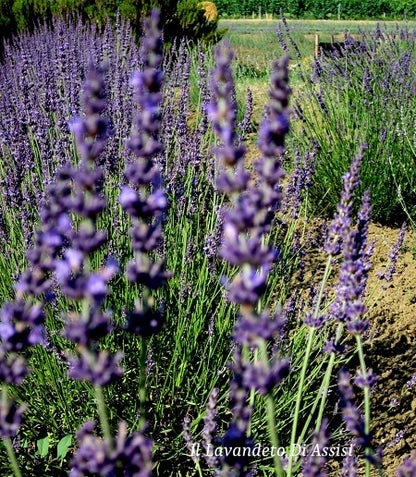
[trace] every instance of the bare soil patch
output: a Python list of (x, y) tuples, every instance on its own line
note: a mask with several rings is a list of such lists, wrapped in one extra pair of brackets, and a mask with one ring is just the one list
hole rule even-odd
[[(415, 238), (408, 231), (397, 265), (397, 271), (390, 284), (384, 283), (387, 287), (376, 292), (373, 298), (373, 304), (369, 313), (372, 324), (371, 339), (367, 345), (366, 354), (368, 364), (380, 378), (372, 397), (373, 430), (375, 442), (384, 448), (383, 462), (387, 477), (393, 476), (405, 455), (411, 453), (416, 447), (416, 382), (414, 387), (407, 385), (416, 373), (416, 271), (414, 253)], [(376, 273), (387, 265), (387, 254), (397, 239), (399, 230), (373, 225), (370, 230), (371, 236), (377, 240), (373, 262), (373, 268), (369, 284), (369, 291), (377, 287), (378, 278)]]

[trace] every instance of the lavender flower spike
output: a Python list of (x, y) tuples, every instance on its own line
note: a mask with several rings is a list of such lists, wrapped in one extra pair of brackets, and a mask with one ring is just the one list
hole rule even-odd
[[(105, 476), (122, 475), (128, 477), (150, 477), (152, 472), (152, 453), (153, 443), (141, 434), (136, 432), (127, 437), (127, 427), (125, 422), (120, 422), (117, 437), (111, 444), (95, 436), (94, 431), (94, 423), (88, 421), (77, 434), (77, 438), (79, 445), (79, 449), (77, 450), (71, 463), (71, 468), (70, 477), (84, 477), (94, 474)], [(122, 470), (122, 474), (118, 473)]]
[[(132, 222), (131, 236), (135, 257), (127, 267), (127, 280), (141, 285), (150, 290), (154, 290), (162, 286), (171, 275), (164, 271), (164, 260), (153, 262), (148, 253), (157, 249), (162, 239), (162, 228), (161, 221), (167, 206), (167, 199), (162, 184), (160, 172), (153, 160), (163, 149), (159, 136), (161, 112), (163, 74), (161, 67), (163, 53), (161, 35), (160, 12), (153, 10), (149, 19), (144, 21), (144, 36), (142, 41), (143, 59), (143, 71), (135, 73), (132, 83), (135, 91), (135, 98), (139, 107), (139, 111), (133, 123), (133, 129), (129, 142), (129, 147), (136, 159), (127, 167), (126, 176), (130, 184), (123, 186), (119, 198), (121, 206), (130, 215)], [(161, 329), (163, 322), (163, 315), (160, 310), (154, 310), (152, 297), (148, 296), (142, 300), (137, 302), (135, 310), (129, 314), (126, 330), (145, 336), (150, 336)]]
[(399, 477), (413, 477), (416, 473), (416, 451), (415, 449), (412, 456), (406, 456), (403, 462), (399, 468), (398, 467), (397, 472), (396, 476)]
[(397, 261), (399, 257), (399, 253), (403, 244), (404, 239), (406, 231), (406, 225), (407, 224), (403, 223), (402, 227), (401, 227), (397, 241), (393, 246), (390, 252), (388, 253), (389, 265), (384, 273), (379, 273), (378, 275), (380, 279), (384, 279), (387, 283), (391, 282), (394, 274), (396, 271), (396, 267)]
[(270, 100), (267, 106), (267, 115), (260, 125), (258, 144), (259, 149), (263, 156), (255, 162), (254, 167), (259, 176), (260, 187), (263, 197), (263, 203), (265, 207), (270, 207), (273, 211), (277, 211), (280, 207), (281, 203), (281, 187), (280, 182), (285, 174), (281, 160), (284, 152), (285, 144), (285, 137), (289, 131), (289, 119), (288, 104), (291, 91), (288, 84), (289, 80), (289, 72), (288, 68), (289, 58), (285, 56), (283, 59), (274, 63), (271, 78), (271, 87), (269, 92)]
[(341, 197), (341, 200), (337, 207), (337, 211), (329, 227), (325, 245), (324, 248), (328, 254), (335, 256), (341, 253), (343, 242), (346, 238), (351, 222), (353, 194), (360, 181), (359, 176), (365, 147), (361, 145), (361, 150), (356, 156), (351, 165), (350, 169), (343, 177), (344, 185)]
[[(288, 86), (288, 64), (286, 59), (274, 65), (268, 115), (261, 125), (259, 145), (263, 157), (255, 164), (259, 180), (248, 187), (251, 175), (244, 169), (244, 147), (236, 145), (235, 122), (235, 111), (230, 97), (233, 90), (232, 72), (230, 63), (233, 57), (226, 43), (216, 50), (217, 64), (211, 75), (212, 102), (209, 107), (208, 114), (220, 143), (215, 151), (221, 169), (217, 179), (217, 189), (229, 196), (231, 205), (223, 209), (224, 224), (222, 245), (218, 254), (229, 263), (241, 267), (230, 283), (226, 280), (229, 300), (240, 305), (240, 314), (234, 335), (235, 340), (233, 369), (234, 378), (230, 384), (230, 396), (233, 418), (228, 429), (222, 439), (222, 446), (230, 448), (255, 445), (247, 435), (248, 425), (252, 410), (246, 401), (250, 391), (254, 390), (272, 400), (270, 393), (277, 384), (288, 375), (290, 367), (289, 361), (278, 356), (268, 357), (268, 344), (281, 332), (282, 324), (278, 318), (275, 323), (268, 312), (255, 311), (255, 306), (266, 289), (268, 273), (279, 256), (279, 251), (268, 245), (263, 236), (269, 232), (274, 213), (280, 208), (281, 191), (280, 180), (284, 175), (280, 157), (284, 150), (284, 140), (289, 127), (287, 106), (290, 90)], [(245, 475), (249, 464), (246, 458), (221, 458), (219, 464), (223, 473), (217, 475)], [(274, 417), (269, 411), (268, 420), (273, 446), (278, 447)], [(250, 344), (261, 349), (261, 358), (253, 360), (247, 358)], [(275, 456), (275, 467), (283, 474), (279, 457)], [(240, 352), (243, 346), (248, 353)]]
[(245, 189), (248, 183), (249, 175), (241, 168), (233, 169), (243, 159), (245, 152), (245, 147), (236, 145), (238, 138), (235, 131), (236, 111), (232, 99), (232, 94), (234, 90), (231, 63), (234, 55), (230, 47), (229, 43), (224, 41), (215, 51), (216, 67), (211, 71), (210, 78), (210, 86), (213, 99), (211, 103), (207, 106), (208, 117), (213, 125), (214, 131), (221, 143), (215, 150), (215, 152), (221, 168), (216, 183), (218, 190), (225, 193), (237, 192)]
[(325, 477), (329, 474), (324, 468), (327, 458), (321, 454), (323, 448), (327, 446), (329, 441), (328, 423), (325, 418), (322, 422), (319, 432), (314, 434), (309, 455), (303, 459), (302, 466), (302, 477)]
[(111, 356), (107, 351), (97, 349), (98, 340), (107, 335), (111, 329), (111, 313), (100, 310), (108, 293), (108, 283), (118, 271), (118, 265), (115, 260), (110, 258), (105, 266), (96, 271), (89, 270), (89, 256), (103, 245), (107, 239), (106, 231), (97, 229), (98, 218), (106, 206), (106, 199), (100, 192), (103, 179), (103, 171), (98, 167), (99, 155), (103, 150), (108, 134), (107, 121), (101, 116), (106, 105), (103, 76), (104, 68), (96, 69), (91, 65), (84, 83), (81, 99), (85, 116), (74, 120), (72, 125), (78, 153), (81, 157), (79, 168), (66, 168), (60, 172), (60, 177), (73, 180), (68, 184), (69, 192), (62, 199), (55, 195), (54, 200), (58, 202), (62, 201), (63, 210), (68, 218), (72, 214), (81, 218), (78, 228), (74, 227), (68, 219), (67, 229), (68, 245), (61, 259), (54, 261), (55, 277), (63, 293), (68, 299), (84, 302), (83, 312), (78, 314), (73, 312), (67, 314), (63, 335), (77, 344), (77, 356), (70, 357), (69, 377), (79, 380), (88, 380), (96, 386), (105, 386), (123, 373), (119, 365), (120, 355)]
[(350, 375), (347, 371), (343, 370), (338, 374), (338, 387), (341, 400), (341, 407), (344, 421), (347, 429), (356, 439), (356, 444), (365, 448), (370, 444), (372, 438), (371, 434), (367, 434), (365, 431), (365, 426), (364, 419), (360, 411), (353, 403), (354, 393), (350, 381)]
[[(350, 228), (343, 233), (343, 261), (339, 275), (339, 283), (336, 287), (336, 298), (334, 302), (331, 306), (331, 314), (339, 321), (345, 322), (348, 330), (354, 334), (362, 334), (368, 327), (368, 322), (363, 319), (366, 309), (363, 299), (366, 287), (368, 273), (370, 269), (370, 262), (369, 260), (372, 248), (367, 245), (367, 237), (371, 211), (370, 198), (368, 190), (363, 197), (356, 230)], [(349, 215), (345, 215), (345, 224), (350, 222)]]

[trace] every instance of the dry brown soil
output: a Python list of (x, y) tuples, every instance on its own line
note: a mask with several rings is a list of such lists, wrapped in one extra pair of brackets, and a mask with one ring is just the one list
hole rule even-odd
[[(416, 240), (408, 231), (397, 266), (397, 271), (392, 282), (383, 290), (375, 272), (384, 270), (387, 260), (387, 254), (397, 239), (399, 230), (373, 225), (370, 230), (371, 237), (376, 239), (375, 253), (373, 259), (373, 268), (369, 283), (369, 300), (372, 338), (367, 345), (366, 354), (367, 363), (380, 378), (372, 395), (373, 430), (376, 443), (382, 445), (384, 450), (384, 465), (386, 477), (396, 476), (396, 470), (405, 455), (416, 449), (416, 385), (410, 390), (406, 384), (416, 373), (416, 262), (414, 257)], [(373, 289), (377, 290), (372, 298), (370, 293)], [(401, 440), (399, 433), (403, 433)]]
[[(379, 379), (372, 392), (371, 399), (371, 427), (374, 438), (373, 448), (383, 447), (383, 477), (395, 477), (397, 469), (405, 455), (412, 454), (416, 446), (416, 382), (412, 389), (405, 385), (416, 375), (416, 235), (407, 232), (392, 281), (388, 283), (378, 277), (378, 272), (384, 272), (389, 265), (388, 254), (397, 240), (400, 230), (372, 224), (369, 231), (369, 241), (375, 240), (374, 254), (368, 282), (366, 303), (371, 324), (369, 335), (365, 342), (365, 354), (366, 366), (372, 369)], [(319, 283), (322, 278), (326, 255), (316, 249), (307, 254), (306, 283), (311, 280)], [(328, 468), (331, 476), (339, 475), (339, 463), (331, 461)], [(380, 476), (379, 472), (374, 468), (371, 472), (371, 477)], [(329, 281), (335, 284), (337, 273)], [(351, 373), (354, 374), (356, 365), (352, 364)], [(320, 226), (322, 222), (318, 221), (313, 228)], [(364, 470), (360, 464), (360, 472)]]

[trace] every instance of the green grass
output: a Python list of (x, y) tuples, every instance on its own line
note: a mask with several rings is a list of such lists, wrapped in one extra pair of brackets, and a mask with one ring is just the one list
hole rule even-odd
[[(264, 85), (267, 85), (267, 77), (273, 60), (282, 56), (283, 51), (277, 39), (276, 32), (278, 24), (281, 24), (281, 20), (249, 20), (243, 19), (237, 20), (221, 19), (218, 27), (227, 29), (225, 36), (236, 51), (236, 74), (237, 82), (259, 78), (263, 79)], [(367, 20), (356, 21), (316, 20), (287, 20), (287, 24), (305, 62), (312, 59), (315, 49), (315, 34), (319, 34), (321, 42), (330, 42), (332, 34), (338, 41), (342, 40), (345, 30), (354, 35), (359, 35), (361, 31), (369, 32), (374, 30), (378, 22)], [(392, 21), (380, 22), (382, 31), (394, 32), (396, 27), (412, 29), (416, 27), (416, 21), (398, 22)], [(293, 85), (298, 83), (298, 78), (291, 78)], [(295, 60), (294, 53), (292, 59)]]

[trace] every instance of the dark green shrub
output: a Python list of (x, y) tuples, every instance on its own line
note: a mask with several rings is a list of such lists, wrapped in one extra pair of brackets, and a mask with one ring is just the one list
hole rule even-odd
[[(167, 1), (161, 3), (161, 10), (164, 17), (164, 32), (165, 38), (168, 42), (177, 37), (185, 37), (191, 40), (201, 39), (206, 41), (217, 40), (216, 34), (217, 30), (218, 20), (214, 20), (208, 21), (205, 16), (205, 11), (201, 5), (199, 0), (182, 0), (178, 2)], [(171, 12), (175, 10), (176, 5), (176, 13), (171, 16)]]

